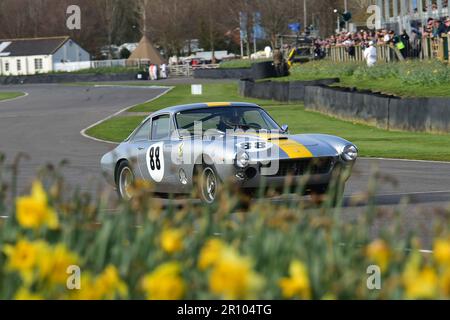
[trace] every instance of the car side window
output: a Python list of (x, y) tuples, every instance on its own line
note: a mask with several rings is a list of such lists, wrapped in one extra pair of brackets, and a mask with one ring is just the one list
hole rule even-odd
[(138, 130), (134, 136), (133, 139), (133, 141), (148, 141), (150, 138), (150, 133), (151, 121), (149, 120), (143, 124)]
[(152, 119), (152, 127), (151, 140), (156, 141), (161, 140), (165, 140), (170, 138), (171, 127), (170, 116), (168, 115), (163, 115)]
[(244, 113), (243, 118), (245, 124), (256, 124), (262, 127), (263, 128), (267, 127), (267, 123), (266, 122), (259, 111), (257, 110), (248, 111)]

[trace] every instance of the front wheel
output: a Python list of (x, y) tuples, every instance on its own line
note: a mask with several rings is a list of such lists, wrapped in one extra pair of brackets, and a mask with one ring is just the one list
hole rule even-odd
[(218, 196), (220, 188), (220, 181), (213, 167), (209, 166), (203, 166), (197, 171), (198, 179), (197, 183), (198, 193), (202, 202), (207, 204), (211, 204), (215, 202)]
[(128, 201), (132, 199), (132, 192), (131, 190), (134, 183), (135, 177), (132, 169), (129, 165), (128, 162), (122, 162), (119, 167), (118, 170), (117, 183), (116, 181), (117, 187), (117, 191), (120, 198), (126, 201)]

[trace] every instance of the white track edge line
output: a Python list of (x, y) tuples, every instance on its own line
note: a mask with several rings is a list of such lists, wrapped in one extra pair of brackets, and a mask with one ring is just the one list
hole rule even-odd
[(24, 94), (23, 95), (13, 98), (4, 100), (0, 100), (0, 103), (7, 102), (9, 102), (21, 99), (26, 97), (30, 95), (29, 94), (28, 92), (19, 91)]
[(441, 164), (445, 164), (450, 165), (450, 162), (448, 161), (442, 161), (424, 160), (404, 159), (390, 158), (370, 157), (362, 157), (358, 159), (365, 160), (376, 160), (389, 161), (408, 162), (430, 163)]
[(166, 87), (167, 90), (153, 98), (149, 100), (142, 103), (139, 103), (125, 108), (97, 122), (82, 130), (81, 130), (80, 134), (84, 137), (93, 141), (117, 145), (119, 143), (106, 140), (95, 138), (87, 134), (86, 132), (92, 128), (101, 124), (135, 107), (142, 104), (149, 103), (158, 99), (171, 91), (174, 87)]

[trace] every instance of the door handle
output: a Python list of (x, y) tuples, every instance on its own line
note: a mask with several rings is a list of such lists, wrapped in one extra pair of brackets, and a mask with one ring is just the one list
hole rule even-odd
[(145, 149), (144, 147), (138, 147), (138, 150), (141, 151)]

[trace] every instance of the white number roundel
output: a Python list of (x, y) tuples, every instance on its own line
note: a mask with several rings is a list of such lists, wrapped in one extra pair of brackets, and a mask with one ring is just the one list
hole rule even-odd
[(246, 151), (250, 152), (254, 152), (265, 151), (272, 148), (273, 145), (271, 143), (264, 141), (252, 141), (248, 142), (244, 142), (237, 145), (237, 147)]
[(156, 182), (161, 182), (164, 177), (164, 154), (163, 149), (164, 145), (162, 142), (153, 145), (148, 148), (146, 156), (147, 167), (149, 171), (151, 178)]

